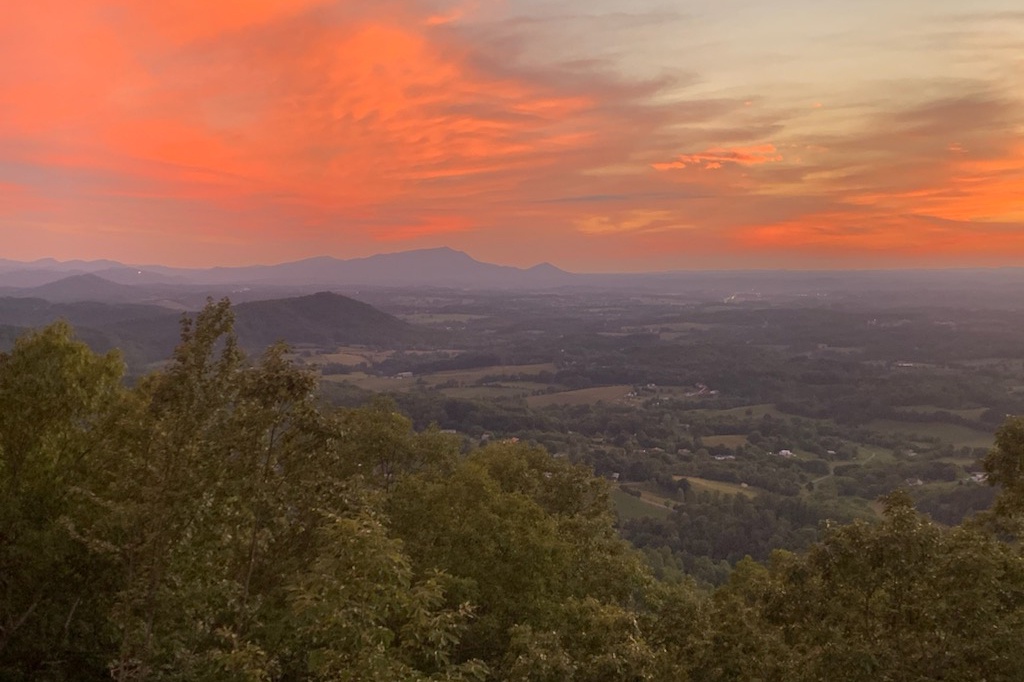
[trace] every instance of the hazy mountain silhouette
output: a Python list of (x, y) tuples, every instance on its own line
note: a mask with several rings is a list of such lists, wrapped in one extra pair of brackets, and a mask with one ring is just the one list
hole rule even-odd
[(91, 273), (69, 276), (37, 287), (21, 289), (16, 295), (43, 299), (52, 302), (100, 301), (105, 302), (120, 303), (137, 302), (140, 297), (140, 292), (131, 286), (113, 282)]
[(156, 266), (144, 266), (145, 270), (166, 275), (175, 275), (196, 283), (245, 284), (293, 286), (308, 285), (331, 286), (376, 286), (397, 287), (420, 286), (490, 288), (536, 288), (571, 284), (576, 276), (548, 264), (527, 269), (496, 265), (479, 261), (462, 252), (443, 247), (439, 248), (409, 251), (345, 260), (328, 257), (319, 257), (271, 266), (223, 267), (200, 270), (186, 270)]
[[(28, 263), (0, 260), (0, 287), (4, 290), (41, 287), (71, 276), (95, 275), (116, 284), (133, 285), (201, 285), (279, 287), (350, 287), (354, 286), (417, 287), (427, 286), (484, 289), (529, 289), (558, 287), (578, 283), (584, 276), (572, 274), (546, 263), (525, 269), (481, 262), (460, 251), (444, 247), (384, 254), (347, 260), (323, 256), (275, 265), (197, 269), (177, 268), (159, 265), (128, 266), (111, 261), (59, 261), (45, 259)], [(83, 280), (86, 290), (97, 287)], [(38, 295), (35, 291), (18, 295)], [(57, 287), (58, 295), (67, 300)]]
[[(344, 345), (403, 347), (435, 341), (443, 334), (439, 331), (411, 325), (370, 305), (339, 294), (322, 292), (313, 295), (242, 303), (234, 306), (236, 332), (242, 347), (256, 354), (275, 342), (283, 341), (291, 345), (313, 345), (328, 348)], [(180, 312), (156, 305), (86, 302), (55, 303), (38, 298), (18, 297), (0, 297), (0, 349), (8, 347), (13, 339), (28, 329), (42, 327), (62, 318), (73, 324), (79, 337), (100, 353), (118, 347), (134, 369), (168, 358), (179, 339)]]
[(413, 343), (432, 332), (411, 325), (368, 304), (335, 293), (321, 292), (309, 296), (249, 302), (235, 306), (236, 328), (240, 343), (249, 348), (265, 347), (278, 341), (326, 346), (352, 344), (393, 346)]

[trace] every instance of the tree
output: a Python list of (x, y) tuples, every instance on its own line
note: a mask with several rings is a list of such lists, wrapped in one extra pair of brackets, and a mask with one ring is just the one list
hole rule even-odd
[(988, 482), (1001, 488), (994, 509), (997, 516), (1009, 519), (1019, 516), (1024, 510), (1024, 417), (1008, 417), (996, 433), (995, 445), (984, 460), (984, 468), (988, 476)]
[(110, 587), (118, 568), (94, 551), (80, 533), (82, 521), (102, 513), (94, 495), (103, 480), (102, 456), (110, 444), (106, 415), (125, 397), (120, 383), (124, 364), (116, 352), (99, 357), (75, 339), (68, 324), (61, 322), (18, 339), (10, 354), (0, 354), (0, 676), (16, 679), (73, 670), (83, 680), (103, 670), (102, 644), (109, 631), (104, 619)]
[[(778, 551), (766, 569), (742, 564), (727, 586), (715, 595), (710, 647), (698, 667), (700, 679), (756, 678), (770, 680), (978, 680), (1014, 680), (1024, 668), (1024, 654), (1016, 644), (1024, 622), (1024, 559), (1017, 550), (977, 528), (941, 529), (916, 513), (909, 497), (899, 492), (889, 498), (882, 523), (858, 522), (832, 529), (803, 556)], [(760, 665), (758, 672), (737, 669), (744, 661)]]
[[(616, 619), (616, 607), (626, 607), (650, 580), (636, 553), (614, 534), (605, 485), (583, 469), (555, 459), (541, 450), (519, 445), (498, 444), (478, 450), (456, 465), (452, 473), (441, 476), (430, 472), (406, 478), (396, 488), (386, 508), (394, 531), (402, 538), (418, 572), (440, 568), (451, 576), (448, 586), (450, 598), (474, 604), (476, 610), (458, 651), (463, 658), (479, 658), (496, 669), (511, 662), (505, 655), (515, 637), (520, 644), (538, 637), (564, 648), (568, 643), (571, 614), (590, 614), (597, 619)], [(591, 609), (578, 600), (594, 599)]]

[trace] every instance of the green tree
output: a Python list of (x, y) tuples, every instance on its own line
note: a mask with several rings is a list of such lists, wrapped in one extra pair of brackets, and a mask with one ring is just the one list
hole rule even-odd
[(778, 551), (766, 569), (746, 564), (715, 597), (709, 647), (699, 667), (699, 679), (832, 680), (1014, 680), (1024, 668), (1024, 655), (1016, 644), (1024, 623), (1024, 559), (1016, 549), (975, 528), (941, 529), (917, 514), (906, 494), (889, 497), (883, 523), (858, 522), (832, 529), (802, 557)]
[(1024, 510), (1024, 417), (1009, 417), (996, 432), (995, 444), (984, 460), (984, 467), (987, 474), (989, 484), (1001, 487), (994, 509), (995, 514), (1008, 520), (1020, 516)]
[(461, 659), (479, 658), (499, 671), (502, 665), (513, 665), (516, 670), (534, 670), (516, 657), (505, 656), (514, 639), (523, 651), (533, 648), (524, 644), (538, 637), (563, 651), (582, 653), (587, 647), (573, 647), (571, 630), (584, 618), (614, 622), (630, 617), (623, 611), (650, 581), (637, 555), (614, 533), (605, 485), (580, 468), (555, 459), (541, 450), (524, 446), (500, 444), (478, 450), (459, 463), (449, 475), (429, 473), (408, 477), (396, 487), (387, 508), (395, 533), (402, 538), (418, 572), (441, 569), (451, 576), (447, 586), (452, 600), (474, 604), (475, 613), (458, 650)]
[(18, 339), (10, 354), (0, 354), (0, 677), (30, 679), (71, 670), (83, 680), (103, 669), (102, 648), (109, 629), (103, 619), (112, 581), (116, 580), (118, 568), (93, 550), (80, 533), (81, 521), (103, 512), (96, 504), (95, 490), (102, 485), (102, 461), (110, 442), (106, 416), (125, 396), (120, 382), (124, 365), (116, 353), (98, 357), (74, 338), (69, 325), (61, 322)]

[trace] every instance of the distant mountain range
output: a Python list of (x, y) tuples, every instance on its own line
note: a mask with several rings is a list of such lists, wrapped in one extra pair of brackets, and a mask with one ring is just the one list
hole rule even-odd
[[(0, 259), (0, 288), (10, 290), (29, 290), (13, 294), (46, 297), (56, 295), (67, 301), (80, 286), (85, 292), (101, 285), (95, 278), (119, 285), (158, 287), (193, 285), (284, 287), (335, 287), (344, 286), (411, 287), (427, 286), (483, 289), (535, 289), (572, 285), (580, 277), (546, 263), (526, 269), (490, 264), (476, 260), (465, 253), (448, 248), (437, 248), (402, 252), (345, 260), (328, 257), (320, 257), (276, 265), (197, 269), (175, 268), (157, 265), (129, 266), (112, 261), (58, 261), (47, 259), (26, 263)], [(71, 276), (91, 278), (71, 281), (59, 292), (31, 291)]]
[(544, 262), (528, 269), (484, 263), (450, 247), (408, 251), (346, 260), (326, 256), (275, 265), (197, 269), (167, 267), (160, 265), (127, 265), (109, 260), (60, 262), (52, 259), (23, 262), (0, 259), (0, 297), (31, 297), (58, 303), (93, 301), (152, 304), (180, 310), (197, 310), (208, 297), (229, 297), (234, 303), (299, 296), (325, 290), (349, 293), (371, 288), (421, 289), (447, 288), (471, 291), (540, 291), (560, 289), (626, 290), (686, 297), (691, 300), (745, 301), (779, 297), (869, 295), (877, 291), (906, 292), (907, 301), (923, 296), (947, 296), (969, 303), (966, 297), (1018, 297), (1024, 295), (1024, 268), (923, 270), (801, 271), (771, 270), (677, 271), (649, 273), (594, 274), (571, 273)]

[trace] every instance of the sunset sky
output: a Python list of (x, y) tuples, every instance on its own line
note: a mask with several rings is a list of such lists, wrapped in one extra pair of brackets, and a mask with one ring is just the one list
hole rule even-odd
[(669, 0), (33, 0), (5, 3), (0, 24), (0, 257), (22, 260), (55, 257), (191, 266), (273, 263), (320, 255), (343, 257), (449, 245), (482, 260), (521, 266), (547, 261), (574, 271), (765, 268), (906, 267), (1024, 265), (1024, 5), (1018, 0)]

